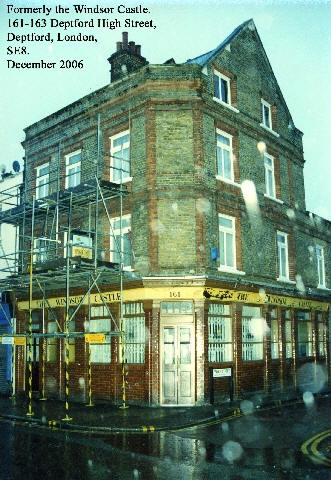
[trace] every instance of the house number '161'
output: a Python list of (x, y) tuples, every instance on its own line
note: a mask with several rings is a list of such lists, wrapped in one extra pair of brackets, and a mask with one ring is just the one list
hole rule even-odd
[(170, 298), (180, 298), (180, 292), (170, 292)]

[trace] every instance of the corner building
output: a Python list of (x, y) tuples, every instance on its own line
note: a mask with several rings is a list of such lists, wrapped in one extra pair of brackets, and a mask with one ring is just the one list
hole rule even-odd
[[(235, 398), (250, 392), (274, 392), (299, 387), (302, 364), (320, 365), (326, 385), (329, 370), (330, 222), (306, 211), (303, 172), (302, 132), (296, 129), (252, 19), (241, 25), (215, 49), (180, 65), (171, 59), (160, 65), (149, 64), (137, 46), (124, 35), (110, 59), (111, 83), (25, 129), (26, 204), (36, 211), (32, 228), (30, 213), (25, 228), (33, 244), (33, 271), (43, 288), (34, 283), (32, 297), (16, 283), (17, 333), (25, 333), (30, 311), (34, 333), (31, 359), (22, 347), (16, 347), (16, 391), (26, 390), (29, 375), (24, 366), (31, 362), (33, 390), (45, 390), (45, 395), (65, 395), (64, 357), (65, 339), (56, 333), (69, 329), (67, 349), (70, 397), (87, 400), (90, 387), (93, 397), (121, 403), (124, 387), (127, 401), (150, 405), (197, 405), (209, 402), (212, 372), (219, 368), (213, 382), (215, 399), (227, 398), (231, 373)], [(104, 333), (104, 343), (87, 343), (81, 332)], [(28, 280), (29, 257), (22, 255), (19, 278)], [(47, 220), (53, 205), (65, 199), (69, 205)], [(114, 332), (116, 323), (124, 334), (124, 347)], [(62, 277), (65, 267), (71, 269), (69, 286)], [(90, 191), (96, 181), (101, 186), (96, 195)], [(29, 250), (28, 240), (21, 250)], [(92, 284), (100, 272), (99, 283)]]

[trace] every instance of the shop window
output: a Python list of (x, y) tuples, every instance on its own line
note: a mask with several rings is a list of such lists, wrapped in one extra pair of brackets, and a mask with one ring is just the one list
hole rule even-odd
[(326, 329), (327, 331), (326, 323), (321, 312), (317, 312), (316, 316), (317, 316), (318, 339), (318, 353), (320, 357), (324, 357), (326, 354), (326, 340), (325, 342), (326, 336)]
[(145, 317), (143, 303), (137, 302), (138, 303), (124, 304), (123, 307), (123, 320), (124, 322), (123, 327), (125, 335), (125, 363), (138, 364), (145, 362)]
[(81, 176), (81, 151), (77, 151), (65, 156), (66, 167), (66, 171), (65, 188), (71, 188), (76, 186), (80, 184)]
[(130, 175), (130, 136), (129, 129), (111, 137), (110, 140), (110, 180), (114, 182), (128, 181), (132, 179)]
[(277, 309), (275, 308), (271, 310), (270, 315), (270, 323), (271, 327), (270, 332), (271, 354), (271, 358), (274, 359), (278, 359), (280, 355), (280, 345), (279, 326), (279, 322), (278, 320)]
[(292, 327), (291, 314), (290, 310), (282, 310), (282, 319), (284, 323), (285, 335), (285, 357), (288, 358), (292, 358), (293, 352), (293, 348)]
[(312, 323), (309, 311), (297, 311), (296, 314), (297, 323), (298, 331), (298, 357), (312, 357)]
[(263, 339), (265, 320), (261, 318), (260, 311), (259, 307), (243, 306), (242, 315), (242, 357), (243, 361), (263, 360)]
[(95, 316), (104, 316), (108, 315), (103, 306), (98, 307), (91, 307), (91, 317), (88, 329), (89, 333), (105, 333), (105, 343), (97, 344), (89, 343), (91, 354), (91, 363), (111, 363), (110, 335), (107, 335), (110, 331), (111, 326), (109, 318), (92, 318)]
[(110, 242), (110, 254), (112, 262), (120, 264), (121, 262), (121, 253), (123, 256), (123, 267), (127, 269), (131, 269), (131, 215), (122, 215), (122, 222), (120, 217), (113, 218), (111, 221)]
[[(48, 362), (56, 362), (57, 360), (57, 348), (58, 338), (54, 337), (48, 337), (47, 340), (47, 345), (46, 358)], [(48, 322), (47, 329), (47, 333), (50, 334), (54, 334), (58, 332), (58, 326), (56, 322)]]
[(230, 313), (230, 306), (222, 304), (210, 304), (208, 312), (208, 362), (227, 362), (233, 360), (232, 327), (232, 319)]

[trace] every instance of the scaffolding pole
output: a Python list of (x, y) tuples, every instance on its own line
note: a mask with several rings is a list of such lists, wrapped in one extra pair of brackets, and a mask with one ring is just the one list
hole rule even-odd
[(34, 415), (32, 408), (32, 343), (33, 339), (32, 334), (32, 309), (33, 287), (33, 264), (34, 242), (34, 214), (35, 200), (35, 196), (33, 196), (32, 218), (31, 221), (31, 230), (30, 261), (30, 267), (29, 298), (29, 321), (28, 330), (29, 334), (28, 339), (28, 399), (28, 410), (26, 416), (30, 417)]
[(72, 243), (70, 239), (71, 235), (71, 226), (72, 204), (72, 191), (70, 194), (70, 202), (68, 220), (68, 230), (67, 235), (66, 256), (66, 305), (65, 328), (65, 416), (61, 421), (70, 421), (73, 419), (69, 415), (69, 357), (70, 353), (69, 346), (69, 314), (70, 298), (69, 294), (70, 290), (70, 264), (69, 257), (70, 251), (69, 246)]

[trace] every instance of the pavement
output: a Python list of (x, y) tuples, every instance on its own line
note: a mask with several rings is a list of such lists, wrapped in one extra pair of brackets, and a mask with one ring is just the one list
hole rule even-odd
[[(240, 417), (257, 409), (285, 406), (304, 401), (300, 392), (291, 391), (291, 392), (268, 395), (263, 393), (253, 395), (244, 399), (208, 405), (189, 407), (143, 407), (130, 405), (124, 409), (111, 403), (99, 402), (92, 406), (87, 406), (81, 403), (69, 403), (66, 411), (64, 401), (52, 399), (44, 400), (32, 399), (31, 411), (26, 397), (0, 397), (0, 418), (21, 423), (27, 423), (52, 428), (66, 429), (74, 431), (97, 433), (150, 433), (158, 431), (175, 430), (206, 424), (224, 418)], [(329, 395), (330, 391), (325, 391), (318, 394), (320, 396)], [(28, 411), (34, 415), (27, 415)]]

